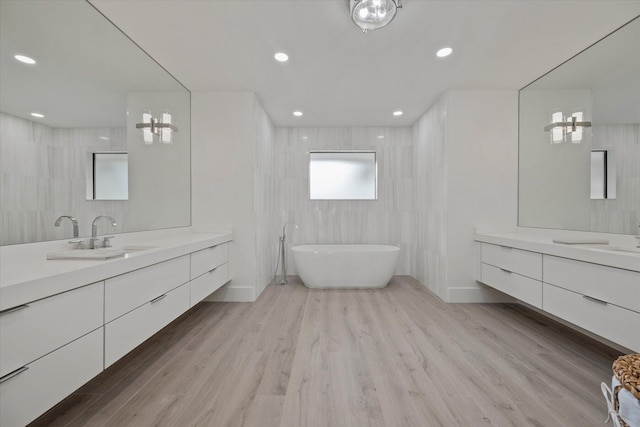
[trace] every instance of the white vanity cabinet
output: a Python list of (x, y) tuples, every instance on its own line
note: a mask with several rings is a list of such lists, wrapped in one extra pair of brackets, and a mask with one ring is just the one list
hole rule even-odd
[(483, 243), (481, 247), (481, 270), (482, 282), (518, 299), (538, 308), (542, 308), (542, 254), (520, 250), (514, 248)]
[(0, 379), (0, 425), (6, 427), (26, 425), (103, 370), (103, 281), (5, 310), (0, 315), (0, 365), (2, 372)]
[(193, 306), (221, 287), (229, 280), (228, 257), (228, 243), (219, 245), (202, 250), (191, 254), (191, 285), (190, 306)]
[(15, 285), (2, 284), (3, 302), (12, 301), (0, 310), (0, 427), (24, 426), (35, 419), (216, 290), (229, 281), (228, 259), (230, 235), (187, 234), (182, 238), (173, 237), (162, 250), (136, 256), (86, 265), (85, 261), (55, 264), (62, 261), (42, 261), (41, 269), (52, 272), (50, 276), (37, 275), (31, 282), (23, 279), (25, 272), (19, 271), (21, 278), (13, 278)]
[(525, 250), (483, 242), (481, 246), (481, 282), (595, 334), (634, 351), (640, 351), (640, 272)]
[(631, 271), (545, 255), (544, 260), (544, 269), (543, 310), (630, 349), (640, 350), (640, 272)]
[(190, 255), (186, 255), (105, 280), (105, 369), (187, 310), (189, 306)]

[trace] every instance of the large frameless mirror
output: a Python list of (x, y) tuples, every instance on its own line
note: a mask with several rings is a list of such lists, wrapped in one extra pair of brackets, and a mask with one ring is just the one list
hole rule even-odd
[(3, 169), (0, 184), (0, 244), (4, 245), (70, 238), (73, 234), (68, 221), (55, 228), (56, 218), (63, 215), (75, 216), (79, 222), (81, 236), (90, 236), (92, 220), (99, 215), (110, 215), (119, 224), (108, 233), (127, 232), (190, 226), (190, 92), (100, 13), (87, 1), (58, 0), (54, 1), (0, 1), (0, 161)]
[(521, 90), (519, 96), (519, 203), (518, 222), (520, 226), (614, 233), (637, 234), (640, 221), (640, 60), (640, 16)]
[(377, 165), (375, 152), (355, 151), (311, 151), (309, 165), (309, 196), (311, 200), (377, 200)]

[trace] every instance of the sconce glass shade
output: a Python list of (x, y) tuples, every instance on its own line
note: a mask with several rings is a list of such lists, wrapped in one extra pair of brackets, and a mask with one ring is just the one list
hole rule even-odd
[[(565, 137), (563, 132), (565, 132), (564, 127), (558, 126), (551, 129), (551, 143), (559, 143), (563, 142)], [(551, 123), (558, 123), (564, 121), (564, 117), (562, 112), (558, 111), (552, 114)]]
[[(567, 132), (571, 134), (571, 143), (580, 143), (583, 138), (583, 126), (575, 126), (574, 128), (568, 127)], [(576, 112), (571, 115), (574, 119), (574, 122), (583, 122), (583, 112)]]
[(389, 24), (395, 17), (399, 4), (399, 0), (350, 0), (351, 18), (356, 25), (364, 31), (379, 29)]
[(148, 124), (149, 126), (142, 129), (143, 138), (144, 144), (149, 145), (153, 143), (153, 134), (151, 128), (151, 124), (153, 119), (150, 111), (147, 111), (142, 113), (142, 123), (144, 124)]
[[(171, 144), (172, 142), (172, 131), (171, 127), (165, 127), (161, 128), (161, 142), (167, 144)], [(162, 123), (165, 124), (171, 124), (171, 114), (165, 111), (162, 115)]]

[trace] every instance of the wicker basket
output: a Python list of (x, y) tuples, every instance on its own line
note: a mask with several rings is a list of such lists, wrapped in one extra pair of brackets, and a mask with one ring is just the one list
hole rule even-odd
[(621, 356), (613, 363), (612, 367), (614, 374), (622, 386), (640, 400), (640, 354), (628, 354), (630, 355)]
[(609, 408), (609, 415), (613, 420), (614, 426), (627, 427), (635, 427), (640, 426), (640, 354), (628, 354), (630, 355), (620, 356), (612, 365), (614, 376), (612, 380), (612, 388), (610, 389), (603, 383), (601, 387)]

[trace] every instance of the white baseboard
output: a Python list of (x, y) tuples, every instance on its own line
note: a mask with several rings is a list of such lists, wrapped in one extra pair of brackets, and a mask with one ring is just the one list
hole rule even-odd
[(234, 287), (227, 284), (215, 292), (204, 299), (204, 301), (213, 302), (255, 302), (254, 293), (254, 289), (251, 287)]
[(496, 290), (485, 286), (480, 287), (456, 287), (448, 289), (448, 298), (446, 302), (451, 303), (512, 303), (516, 301), (515, 299)]

